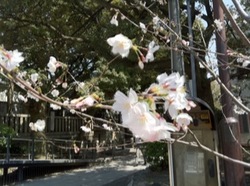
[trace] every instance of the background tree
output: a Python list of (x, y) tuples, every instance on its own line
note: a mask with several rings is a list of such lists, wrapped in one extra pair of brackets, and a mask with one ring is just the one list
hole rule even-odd
[[(8, 6), (13, 1), (4, 1), (5, 5), (1, 5), (0, 21), (3, 31), (0, 40), (8, 47), (13, 48), (17, 48), (27, 53), (28, 64), (22, 68), (28, 70), (28, 75), (32, 73), (32, 68), (37, 69), (41, 72), (46, 70), (46, 63), (50, 55), (54, 54), (56, 58), (67, 63), (67, 67), (62, 65), (61, 72), (64, 74), (57, 76), (45, 76), (40, 79), (42, 88), (37, 90), (49, 95), (51, 89), (46, 89), (48, 84), (52, 78), (58, 81), (85, 81), (87, 91), (75, 91), (74, 85), (66, 94), (71, 97), (77, 97), (79, 93), (82, 95), (87, 95), (91, 92), (95, 92), (104, 98), (111, 98), (113, 94), (116, 90), (127, 90), (129, 86), (137, 90), (148, 86), (150, 80), (154, 74), (158, 74), (162, 72), (170, 72), (169, 53), (170, 48), (168, 44), (168, 39), (172, 33), (165, 28), (167, 24), (172, 25), (168, 19), (168, 13), (165, 4), (160, 1), (155, 2), (149, 1), (145, 1), (146, 7), (150, 7), (154, 15), (141, 6), (134, 1), (103, 1), (99, 0), (94, 2), (90, 1), (81, 2), (49, 1), (41, 1), (37, 2), (25, 1), (20, 4), (12, 6)], [(215, 26), (212, 11), (209, 1), (191, 1), (191, 12), (193, 29), (194, 35), (200, 37), (194, 37), (194, 50), (199, 54), (196, 61), (198, 97), (208, 102), (212, 108), (213, 104), (210, 83), (213, 79), (208, 78), (206, 71), (200, 68), (198, 62), (203, 61), (209, 62), (206, 57), (209, 54), (208, 47), (215, 29), (218, 31), (223, 24), (218, 26), (218, 19)], [(114, 56), (110, 54), (108, 46), (105, 40), (109, 37), (120, 32), (123, 33), (141, 46), (146, 46), (152, 39), (159, 43), (163, 44), (163, 48), (157, 52), (157, 59), (154, 63), (150, 63), (146, 65), (144, 70), (150, 69), (150, 72), (142, 71), (139, 73), (132, 73), (138, 66), (138, 57), (139, 61), (143, 56), (132, 54), (126, 59), (117, 58), (115, 63), (111, 60)], [(190, 62), (189, 56), (190, 48), (184, 46), (189, 37), (187, 26), (187, 16), (186, 11), (187, 7), (184, 1), (180, 1), (182, 14), (182, 46), (185, 52), (185, 65), (187, 80), (191, 75), (189, 66)], [(232, 61), (240, 59), (244, 67), (248, 66), (247, 50), (242, 47), (237, 50), (233, 50), (235, 46), (232, 44), (232, 51), (234, 52), (229, 51)], [(165, 20), (156, 23), (163, 27), (155, 35), (154, 24), (148, 23), (156, 15)], [(147, 28), (150, 34), (145, 34), (139, 27), (139, 22), (148, 22)], [(118, 17), (119, 23), (119, 27), (110, 24), (110, 20), (114, 15)], [(232, 73), (236, 78), (247, 78), (247, 72), (242, 75), (238, 70)], [(51, 84), (53, 88), (60, 88), (61, 84)], [(65, 71), (72, 71), (72, 76), (63, 73)], [(44, 112), (40, 103), (41, 117)], [(232, 29), (236, 29), (231, 22)], [(219, 63), (218, 67), (225, 64)], [(217, 77), (211, 70), (210, 73)], [(6, 40), (6, 38), (11, 38), (11, 40)], [(237, 67), (233, 63), (232, 67)], [(206, 66), (206, 62), (202, 65)]]
[[(74, 1), (40, 1), (36, 2), (25, 0), (19, 2), (9, 1), (3, 1), (1, 4), (1, 14), (0, 18), (1, 32), (0, 40), (6, 48), (17, 48), (24, 52), (26, 56), (25, 68), (30, 69), (39, 69), (44, 70), (48, 61), (49, 56), (53, 55), (59, 60), (65, 62), (69, 65), (69, 70), (78, 81), (87, 81), (94, 77), (99, 77), (102, 70), (106, 68), (109, 60), (113, 57), (106, 42), (106, 38), (122, 32), (130, 38), (134, 38), (139, 44), (146, 45), (153, 39), (165, 42), (162, 38), (150, 35), (144, 35), (139, 29), (132, 26), (130, 22), (126, 21), (121, 21), (121, 16), (118, 17), (119, 23), (119, 28), (109, 23), (114, 14), (119, 11), (138, 25), (140, 21), (146, 23), (153, 18), (148, 12), (141, 7), (137, 6), (135, 2), (131, 1), (86, 1), (82, 2)], [(156, 62), (148, 64), (145, 68), (146, 72), (133, 73), (135, 68), (138, 69), (136, 56), (131, 55), (129, 59), (119, 59), (115, 63), (109, 65), (111, 70), (107, 70), (107, 74), (103, 74), (100, 82), (95, 87), (101, 87), (101, 92), (107, 91), (107, 97), (113, 94), (109, 90), (105, 90), (107, 82), (109, 89), (117, 90), (123, 86), (122, 90), (128, 89), (125, 87), (135, 87), (135, 89), (145, 88), (151, 80), (153, 80), (156, 74), (165, 71), (170, 73), (169, 50), (163, 50), (157, 54)], [(199, 37), (195, 37), (195, 47), (199, 47), (204, 51), (212, 36), (213, 30), (213, 24), (212, 10), (208, 1), (202, 1), (207, 11), (201, 17), (208, 25), (202, 29), (204, 41)], [(168, 16), (167, 6), (156, 2), (145, 1), (158, 16), (167, 20)], [(200, 31), (195, 23), (197, 22), (197, 16), (202, 12), (200, 3), (192, 0), (192, 20), (195, 36), (199, 35)], [(188, 40), (186, 5), (181, 1), (181, 9), (183, 16), (182, 23), (183, 27), (182, 30), (183, 38)], [(204, 85), (208, 85), (210, 80), (207, 79), (205, 74), (197, 65), (198, 85), (199, 89), (205, 89)], [(210, 93), (198, 95), (212, 105)], [(185, 59), (186, 67), (189, 70), (189, 58), (187, 54)], [(161, 35), (168, 37), (169, 33), (165, 30)], [(205, 56), (205, 52), (201, 52), (201, 56)], [(118, 76), (122, 77), (117, 80), (117, 78), (112, 78)], [(148, 29), (153, 29), (150, 25)], [(189, 77), (191, 73), (186, 73)], [(67, 77), (68, 81), (72, 78)], [(93, 84), (93, 80), (89, 83)], [(116, 79), (115, 82), (111, 79)], [(148, 80), (148, 82), (143, 81)]]

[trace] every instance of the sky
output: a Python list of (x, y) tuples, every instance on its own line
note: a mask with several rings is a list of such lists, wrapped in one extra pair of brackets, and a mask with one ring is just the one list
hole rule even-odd
[(223, 0), (224, 4), (225, 2), (225, 5), (229, 6), (228, 5), (230, 6), (231, 5), (233, 5), (233, 4), (232, 0)]

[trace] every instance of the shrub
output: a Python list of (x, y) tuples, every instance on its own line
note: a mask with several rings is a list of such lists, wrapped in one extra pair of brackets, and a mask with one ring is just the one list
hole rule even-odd
[(146, 143), (142, 149), (144, 157), (146, 158), (147, 163), (151, 164), (150, 165), (151, 170), (164, 170), (168, 168), (168, 150), (167, 145), (168, 144), (159, 142), (155, 142), (153, 143)]

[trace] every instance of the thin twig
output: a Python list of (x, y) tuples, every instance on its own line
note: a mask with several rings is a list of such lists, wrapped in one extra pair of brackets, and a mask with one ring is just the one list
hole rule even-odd
[(185, 141), (177, 140), (177, 142), (185, 144), (188, 144), (194, 147), (199, 147), (204, 150), (213, 154), (225, 160), (235, 163), (240, 164), (246, 167), (250, 167), (250, 163), (247, 163), (243, 161), (232, 158), (228, 156), (222, 154), (209, 148), (202, 144), (201, 143), (193, 132), (189, 129), (188, 132), (192, 135), (195, 140), (195, 142), (189, 142)]

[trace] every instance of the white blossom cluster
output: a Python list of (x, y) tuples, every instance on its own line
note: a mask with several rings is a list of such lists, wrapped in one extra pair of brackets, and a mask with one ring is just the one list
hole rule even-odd
[[(147, 99), (139, 100), (138, 96), (134, 90), (131, 88), (127, 96), (119, 91), (116, 92), (114, 97), (115, 101), (112, 107), (115, 111), (121, 112), (122, 116), (122, 124), (126, 127), (130, 129), (135, 136), (139, 137), (145, 141), (157, 141), (162, 139), (171, 140), (171, 132), (177, 131), (181, 129), (185, 131), (187, 130), (188, 125), (192, 122), (192, 118), (186, 113), (181, 112), (185, 109), (189, 110), (196, 105), (192, 102), (186, 99), (186, 94), (184, 90), (184, 77), (179, 75), (177, 72), (168, 76), (165, 72), (157, 77), (158, 83), (154, 83), (146, 90), (145, 95), (152, 95)], [(170, 116), (173, 121), (173, 123), (168, 122), (156, 112), (156, 107), (155, 102), (160, 100), (164, 100), (164, 109)]]
[(85, 126), (84, 126), (79, 127), (86, 133), (92, 132), (91, 131), (91, 129), (90, 128)]
[(0, 47), (0, 64), (8, 70), (11, 71), (13, 70), (20, 65), (20, 63), (24, 61), (24, 56), (23, 58), (22, 53), (17, 50), (9, 51), (5, 50), (4, 48)]
[(45, 120), (38, 119), (35, 123), (31, 122), (30, 122), (29, 126), (31, 130), (37, 132), (37, 131), (42, 132), (45, 128), (46, 125)]

